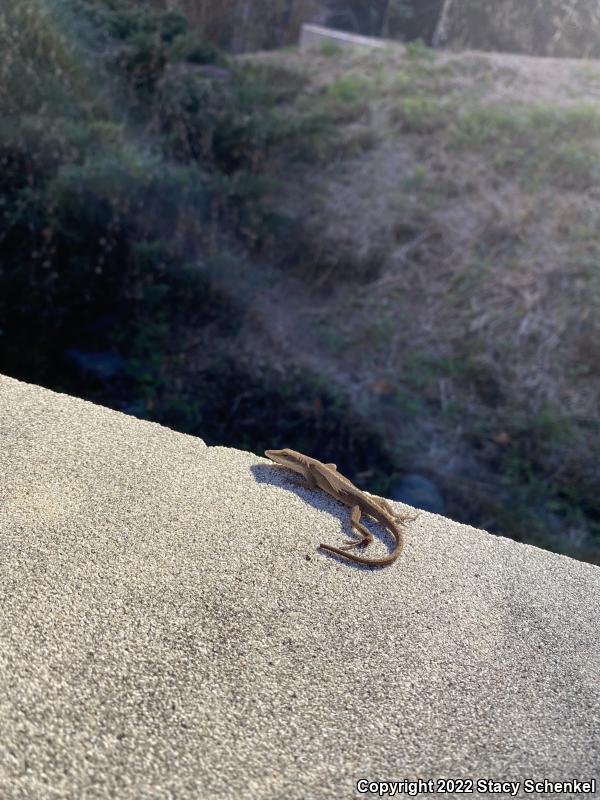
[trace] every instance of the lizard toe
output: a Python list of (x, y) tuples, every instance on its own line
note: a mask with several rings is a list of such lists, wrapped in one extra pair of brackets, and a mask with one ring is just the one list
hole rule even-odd
[(362, 540), (357, 541), (353, 540), (346, 540), (345, 544), (340, 548), (344, 550), (348, 550), (365, 545), (369, 542)]

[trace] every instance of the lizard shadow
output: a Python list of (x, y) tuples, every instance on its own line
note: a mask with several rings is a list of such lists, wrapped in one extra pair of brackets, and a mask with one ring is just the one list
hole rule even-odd
[[(284, 468), (273, 465), (252, 465), (250, 468), (258, 483), (270, 484), (293, 492), (304, 501), (309, 503), (317, 510), (330, 514), (339, 519), (341, 526), (340, 535), (345, 536), (347, 540), (355, 540), (357, 536), (351, 525), (351, 509), (328, 495), (320, 489), (308, 489), (303, 486)], [(389, 553), (395, 545), (394, 537), (381, 525), (363, 513), (361, 521), (373, 535), (384, 543)], [(334, 553), (324, 551), (317, 547), (318, 554), (358, 570), (369, 571), (381, 569), (384, 565), (373, 564), (369, 565), (356, 563)], [(347, 551), (366, 558), (379, 557), (383, 554), (372, 556), (369, 549), (361, 546)], [(343, 546), (344, 542), (326, 542), (338, 547)]]

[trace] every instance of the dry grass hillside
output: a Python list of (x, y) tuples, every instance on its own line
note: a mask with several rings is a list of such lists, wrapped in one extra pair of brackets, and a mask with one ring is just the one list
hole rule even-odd
[(449, 498), (448, 516), (477, 520), (478, 525), (600, 563), (600, 151), (600, 63), (481, 53), (434, 53), (418, 45), (371, 52), (338, 51), (329, 46), (320, 52), (283, 51), (244, 57), (286, 74), (301, 73), (308, 83), (290, 113), (302, 114), (306, 103), (319, 105), (335, 118), (343, 137), (334, 157), (317, 167), (289, 165), (289, 177), (270, 198), (274, 207), (303, 222), (304, 240), (296, 246), (293, 269), (288, 264), (253, 300), (237, 345), (254, 361), (297, 363), (318, 373), (382, 433), (399, 463), (433, 476)]

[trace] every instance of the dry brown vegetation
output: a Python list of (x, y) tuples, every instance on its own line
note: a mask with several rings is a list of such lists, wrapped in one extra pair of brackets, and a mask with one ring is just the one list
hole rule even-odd
[(305, 250), (292, 272), (257, 299), (239, 340), (268, 361), (284, 357), (321, 374), (383, 433), (399, 460), (430, 472), (456, 500), (449, 515), (472, 509), (480, 524), (536, 542), (549, 541), (557, 550), (598, 561), (600, 418), (600, 273), (598, 227), (600, 212), (600, 111), (595, 101), (600, 81), (600, 63), (472, 53), (435, 55), (422, 49), (397, 47), (383, 53), (273, 53), (252, 58), (301, 72), (310, 78), (307, 94), (330, 110), (343, 132), (344, 143), (328, 166), (305, 170), (283, 185), (276, 203), (305, 222)]

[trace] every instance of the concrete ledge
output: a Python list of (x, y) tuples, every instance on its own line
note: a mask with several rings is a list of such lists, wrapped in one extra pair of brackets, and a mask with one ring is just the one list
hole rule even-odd
[[(471, 797), (539, 797), (551, 795), (498, 788), (501, 781), (586, 780), (600, 777), (600, 569), (424, 512), (406, 527), (406, 549), (394, 566), (381, 570), (352, 567), (317, 551), (319, 542), (340, 543), (349, 532), (349, 511), (321, 492), (299, 488), (285, 471), (253, 453), (205, 445), (201, 440), (70, 397), (0, 376), (0, 796), (4, 800), (331, 800), (378, 796), (357, 791), (358, 780), (457, 779), (474, 782)], [(405, 785), (381, 796), (409, 797)], [(387, 551), (379, 540), (371, 545), (372, 556)], [(581, 796), (563, 788), (562, 797)]]
[(331, 43), (343, 48), (361, 47), (374, 48), (384, 48), (392, 44), (399, 44), (378, 38), (368, 37), (353, 34), (312, 24), (303, 24), (301, 31), (299, 45), (301, 50), (305, 50), (318, 48), (325, 43)]

